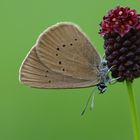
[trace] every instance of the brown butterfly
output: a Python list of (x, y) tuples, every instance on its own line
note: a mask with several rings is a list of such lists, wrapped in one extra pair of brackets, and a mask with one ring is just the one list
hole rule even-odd
[[(19, 77), (21, 82), (27, 85), (32, 87), (43, 88), (76, 88), (93, 86), (97, 86), (101, 94), (106, 91), (106, 83), (113, 81), (108, 74), (110, 70), (107, 66), (105, 59), (101, 59), (95, 48), (86, 36), (80, 29), (77, 25), (67, 22), (62, 22), (50, 27), (42, 33), (37, 40), (36, 44), (33, 47), (29, 52), (25, 58), (20, 68)], [(82, 113), (83, 115), (85, 111), (90, 98), (93, 93), (92, 93), (89, 98), (85, 107)], [(93, 107), (93, 101), (94, 97), (93, 95), (92, 102)]]
[(23, 62), (20, 68), (20, 81), (23, 83), (32, 87), (43, 88), (73, 88), (93, 86), (97, 85), (102, 94), (106, 89), (105, 83), (109, 81), (109, 77), (107, 73), (108, 69), (106, 61), (102, 61), (98, 53), (84, 33), (80, 29), (78, 26), (72, 23), (62, 22), (50, 27), (41, 34), (37, 40), (36, 44), (33, 47), (29, 52)]
[(97, 85), (102, 94), (106, 89), (105, 83), (109, 81), (109, 77), (107, 73), (108, 69), (106, 61), (102, 61), (98, 53), (84, 33), (80, 29), (78, 26), (72, 23), (62, 22), (57, 24), (50, 27), (41, 34), (38, 39), (36, 43), (33, 47), (29, 52), (23, 62), (20, 69), (20, 74), (19, 74), (21, 82), (32, 87), (43, 88), (73, 88), (93, 86)]

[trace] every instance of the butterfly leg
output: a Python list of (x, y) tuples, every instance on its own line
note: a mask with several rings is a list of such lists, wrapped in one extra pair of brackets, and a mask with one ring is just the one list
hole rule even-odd
[(93, 110), (94, 104), (94, 99), (95, 91), (92, 95), (91, 103), (90, 108), (91, 112)]
[(114, 65), (110, 67), (107, 72), (106, 75), (110, 75), (108, 74), (112, 71), (111, 70), (116, 66)]
[(120, 80), (120, 77), (116, 77), (118, 78), (110, 78), (108, 81), (108, 83), (112, 85), (116, 83), (119, 78)]
[(91, 98), (92, 98), (90, 109), (92, 110), (94, 106), (94, 100), (95, 90), (98, 88), (94, 88), (90, 95), (89, 96), (83, 110), (81, 114), (81, 116), (84, 115), (85, 112), (89, 103)]

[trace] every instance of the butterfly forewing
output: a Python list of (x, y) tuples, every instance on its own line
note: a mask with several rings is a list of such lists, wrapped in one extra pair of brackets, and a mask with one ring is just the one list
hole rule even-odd
[(60, 73), (64, 75), (71, 76), (74, 78), (87, 80), (96, 81), (98, 77), (97, 78), (98, 73), (97, 66), (99, 66), (100, 62), (100, 58), (95, 49), (85, 35), (80, 31), (78, 27), (73, 24), (67, 23), (60, 23), (54, 26), (53, 26), (43, 33), (42, 34), (39, 38), (37, 42), (36, 51), (37, 49), (37, 54), (42, 63), (49, 68), (54, 71)]
[(97, 68), (100, 64), (100, 58), (97, 52), (85, 35), (80, 31), (78, 27), (73, 24), (67, 23), (60, 23), (51, 27), (41, 34), (37, 41), (35, 45), (31, 50), (25, 59), (20, 69), (20, 79), (23, 83), (33, 87), (44, 88), (68, 88), (85, 87), (95, 85), (99, 83), (100, 81), (100, 77), (99, 72)]

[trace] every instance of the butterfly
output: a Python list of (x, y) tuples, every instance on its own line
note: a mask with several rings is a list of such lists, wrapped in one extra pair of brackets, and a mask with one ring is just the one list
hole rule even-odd
[(29, 52), (25, 58), (20, 68), (19, 74), (19, 78), (22, 83), (31, 87), (42, 88), (80, 88), (84, 87), (97, 86), (100, 92), (100, 93), (104, 93), (107, 87), (106, 84), (110, 79), (108, 72), (109, 70), (107, 66), (107, 62), (101, 58), (97, 51), (88, 38), (81, 30), (76, 24), (67, 22), (61, 22), (52, 26), (47, 29), (40, 35), (35, 44)]

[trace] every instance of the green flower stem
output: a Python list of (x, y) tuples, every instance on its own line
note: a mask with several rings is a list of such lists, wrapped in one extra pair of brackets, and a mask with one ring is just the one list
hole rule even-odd
[(140, 140), (140, 132), (139, 129), (140, 131), (139, 127), (138, 114), (137, 114), (135, 102), (134, 97), (132, 86), (132, 82), (128, 81), (126, 82), (127, 86), (128, 92), (129, 97), (130, 109), (132, 120), (133, 129), (134, 135), (134, 140)]

